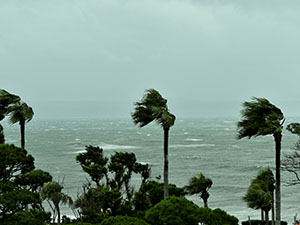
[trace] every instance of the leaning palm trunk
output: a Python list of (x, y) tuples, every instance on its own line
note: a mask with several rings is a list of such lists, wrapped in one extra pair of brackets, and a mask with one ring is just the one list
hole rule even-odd
[(281, 132), (279, 133), (275, 133), (274, 136), (275, 141), (276, 145), (276, 183), (275, 187), (276, 209), (276, 225), (280, 225), (281, 221), (281, 203), (280, 184), (280, 161), (281, 143), (282, 136)]
[(169, 128), (164, 128), (164, 199), (167, 199), (169, 195), (168, 182), (168, 142), (169, 132)]
[(23, 148), (24, 150), (25, 146), (25, 120), (20, 120), (20, 125), (21, 139), (21, 148)]

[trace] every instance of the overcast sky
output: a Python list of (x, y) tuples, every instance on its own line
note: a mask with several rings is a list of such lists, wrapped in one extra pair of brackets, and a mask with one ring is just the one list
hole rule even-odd
[(140, 100), (146, 88), (156, 88), (168, 101), (170, 110), (179, 117), (196, 116), (223, 116), (238, 115), (243, 101), (250, 100), (252, 96), (265, 97), (283, 110), (285, 114), (300, 115), (300, 0), (250, 0), (214, 0), (25, 0), (0, 0), (0, 87), (18, 95), (34, 108), (37, 117), (83, 116), (92, 117), (130, 117), (134, 102)]

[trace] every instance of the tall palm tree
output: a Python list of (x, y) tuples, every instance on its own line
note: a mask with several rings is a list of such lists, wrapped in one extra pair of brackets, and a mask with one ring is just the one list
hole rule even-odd
[(167, 100), (162, 97), (159, 92), (154, 89), (148, 89), (140, 102), (135, 102), (135, 109), (132, 115), (133, 122), (141, 127), (145, 126), (153, 121), (155, 121), (163, 127), (164, 133), (164, 200), (169, 196), (168, 183), (168, 147), (169, 129), (174, 125), (176, 117), (170, 112), (167, 106)]
[(204, 207), (208, 208), (208, 201), (209, 195), (208, 191), (211, 187), (213, 183), (211, 179), (206, 177), (201, 173), (200, 173), (193, 177), (189, 180), (189, 184), (186, 186), (185, 187), (186, 192), (191, 195), (196, 194), (200, 194), (200, 197), (203, 199), (204, 203)]
[(34, 113), (32, 108), (27, 105), (26, 103), (22, 102), (21, 103), (17, 103), (10, 107), (9, 108), (8, 110), (9, 114), (9, 120), (11, 124), (15, 124), (15, 123), (19, 122), (20, 126), (21, 138), (21, 147), (24, 148), (25, 148), (25, 123), (30, 121), (33, 117)]
[(246, 137), (250, 138), (258, 136), (273, 135), (275, 143), (276, 159), (276, 184), (275, 188), (276, 208), (276, 225), (279, 225), (281, 220), (281, 205), (280, 182), (280, 157), (281, 147), (282, 133), (284, 118), (282, 111), (274, 105), (270, 103), (267, 99), (263, 98), (259, 98), (253, 97), (253, 101), (243, 103), (243, 109), (241, 112), (242, 116), (242, 120), (237, 123), (238, 131), (238, 138), (240, 139)]

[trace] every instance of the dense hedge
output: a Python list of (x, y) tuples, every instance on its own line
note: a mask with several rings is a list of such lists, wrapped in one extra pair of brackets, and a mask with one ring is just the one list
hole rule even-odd
[[(242, 225), (250, 225), (250, 224), (251, 221), (251, 225), (266, 225), (266, 222), (265, 221), (257, 220), (252, 220), (251, 219), (249, 223), (249, 221), (244, 221), (243, 220)], [(281, 221), (281, 225), (286, 225), (289, 224), (285, 221)], [(270, 224), (273, 222), (270, 220), (269, 223)]]
[(102, 221), (102, 223), (100, 225), (133, 225), (150, 225), (143, 220), (138, 218), (126, 216), (113, 216), (115, 217), (110, 217)]

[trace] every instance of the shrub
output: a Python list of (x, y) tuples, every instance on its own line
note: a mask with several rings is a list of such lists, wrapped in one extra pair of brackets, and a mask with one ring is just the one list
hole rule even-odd
[(200, 208), (199, 212), (200, 214), (200, 222), (205, 224), (214, 225), (220, 225), (218, 224), (227, 225), (238, 225), (238, 219), (235, 217), (228, 214), (224, 211), (218, 208), (213, 210), (208, 208)]
[(133, 225), (149, 225), (148, 223), (141, 219), (133, 217), (125, 216), (113, 216), (115, 217), (110, 217), (102, 221), (102, 223), (100, 225)]
[(198, 225), (199, 219), (200, 219), (199, 214), (199, 207), (192, 202), (184, 198), (171, 196), (166, 200), (160, 202), (146, 212), (146, 221), (154, 225)]

